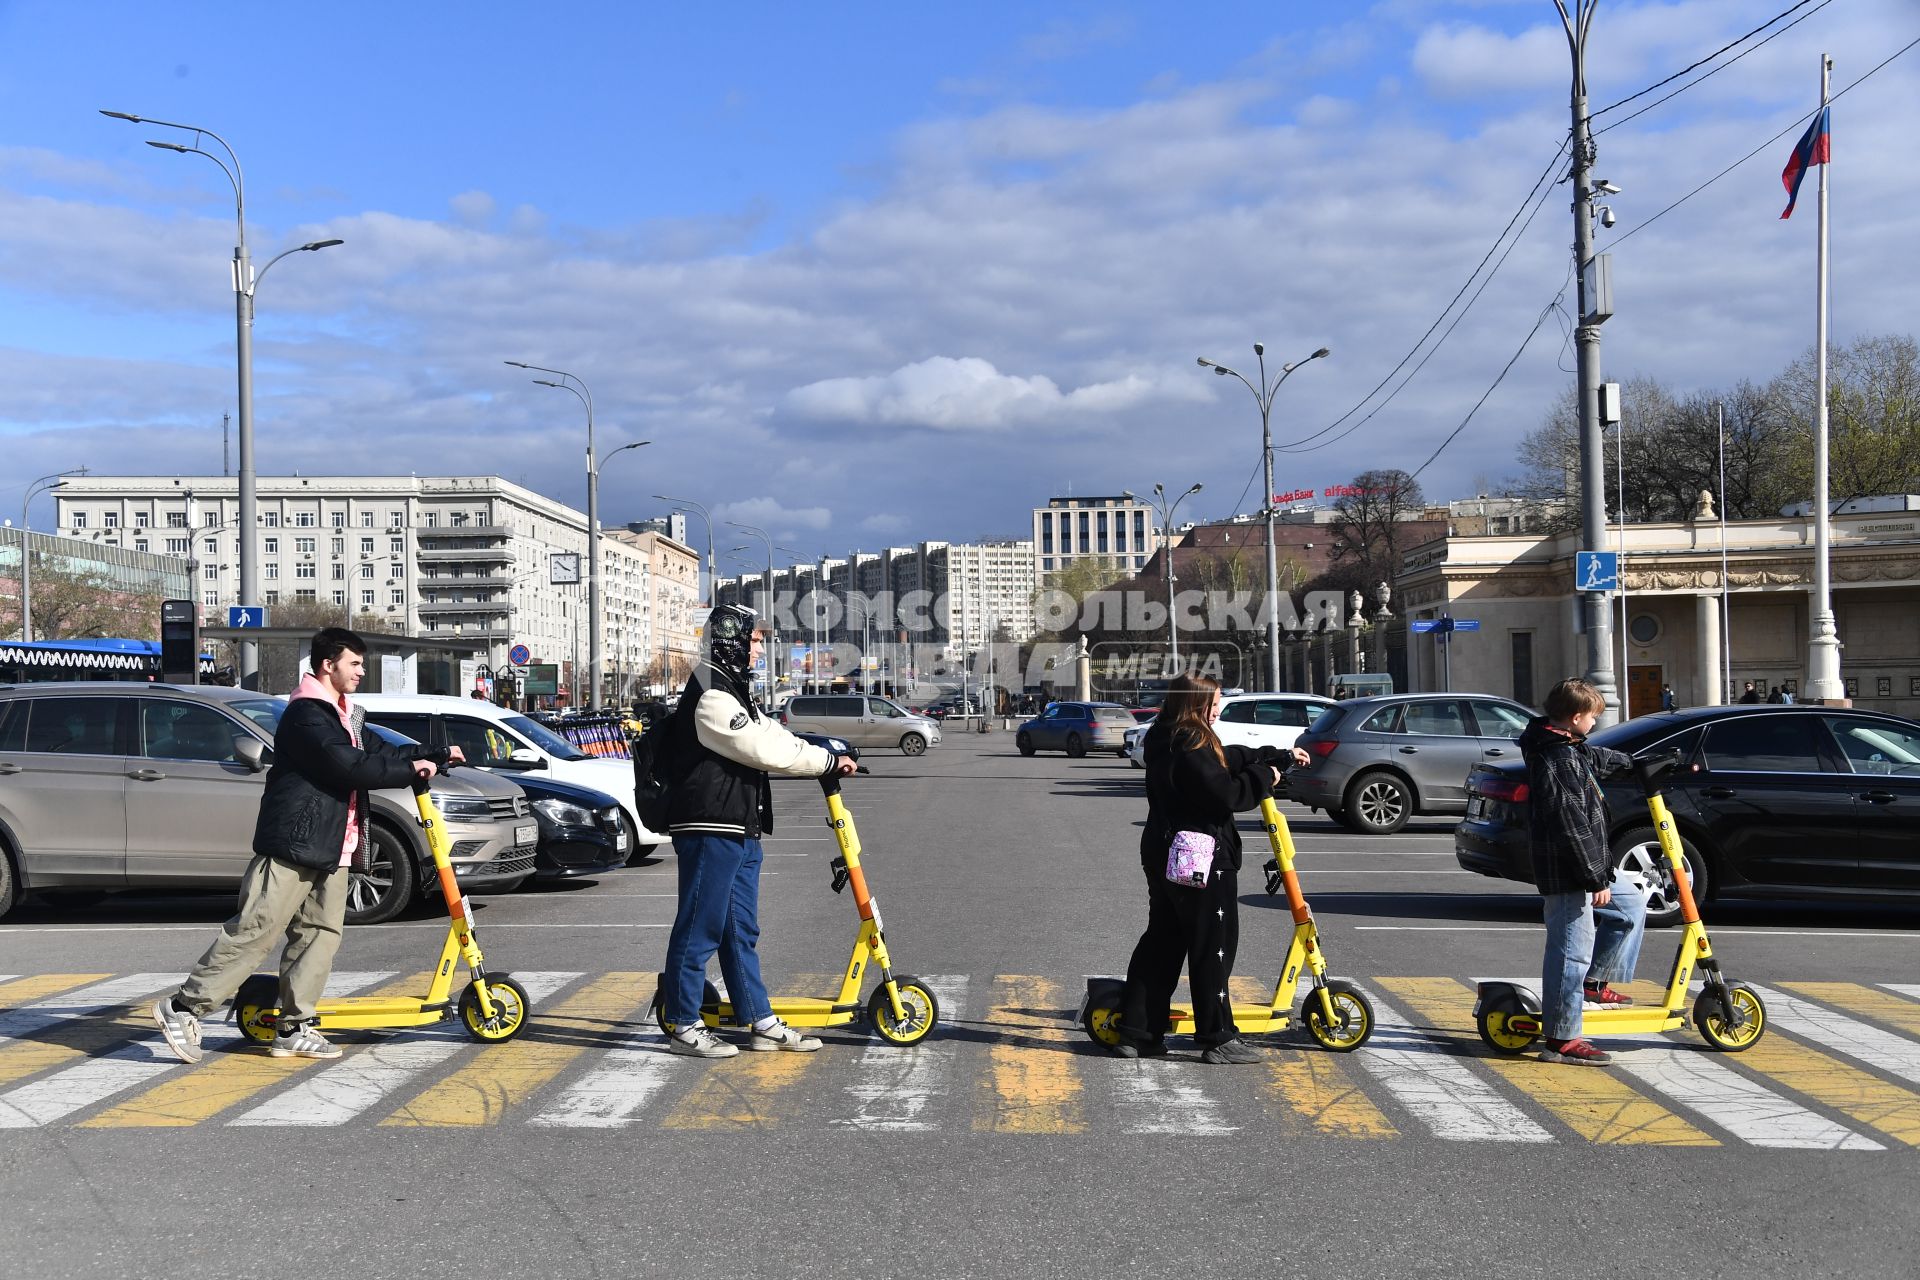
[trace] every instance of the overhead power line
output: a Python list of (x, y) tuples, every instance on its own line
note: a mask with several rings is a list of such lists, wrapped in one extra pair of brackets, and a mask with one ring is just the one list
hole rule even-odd
[[(1772, 26), (1783, 18), (1804, 7), (1814, 0), (1800, 0), (1796, 4), (1718, 50), (1660, 81), (1609, 105), (1591, 113), (1590, 119), (1606, 114), (1664, 86), (1715, 60), (1725, 53)], [(1821, 0), (1821, 8), (1830, 0)]]
[(1727, 61), (1713, 68), (1693, 81), (1681, 86), (1644, 107), (1593, 132), (1597, 136), (1627, 123), (1652, 110), (1684, 92), (1697, 86), (1713, 75), (1732, 66), (1740, 60), (1757, 51), (1765, 45), (1804, 21), (1812, 17), (1833, 1), (1831, 0), (1820, 0), (1819, 6), (1803, 15)]

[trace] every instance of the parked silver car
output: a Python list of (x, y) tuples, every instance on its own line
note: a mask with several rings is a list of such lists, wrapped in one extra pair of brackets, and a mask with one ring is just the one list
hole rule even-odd
[(1517, 739), (1535, 713), (1513, 700), (1481, 694), (1401, 694), (1346, 700), (1327, 709), (1295, 743), (1309, 753), (1311, 763), (1288, 773), (1291, 797), (1363, 833), (1384, 834), (1399, 831), (1415, 814), (1464, 814), (1467, 806), (1466, 778), (1476, 764), (1519, 759)]
[(883, 747), (899, 749), (908, 756), (919, 756), (942, 739), (938, 721), (908, 712), (886, 697), (861, 694), (803, 695), (792, 697), (779, 712), (781, 721), (795, 733), (817, 733), (840, 738), (859, 748)]
[[(266, 773), (242, 754), (241, 744), (260, 743), (270, 764), (272, 739), (286, 700), (250, 691), (204, 686), (93, 682), (0, 686), (0, 917), (26, 892), (92, 896), (102, 891), (147, 888), (224, 889), (236, 887), (247, 864)], [(432, 790), (453, 843), (453, 862), (461, 885), (501, 892), (520, 884), (533, 870), (538, 827), (524, 794), (512, 783), (476, 769), (435, 778)], [(371, 792), (369, 866), (352, 874), (347, 922), (372, 923), (390, 918), (438, 885), (410, 791)]]

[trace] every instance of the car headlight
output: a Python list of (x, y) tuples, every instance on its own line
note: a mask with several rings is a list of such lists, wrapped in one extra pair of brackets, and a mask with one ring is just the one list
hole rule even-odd
[(596, 826), (593, 812), (586, 807), (556, 798), (542, 798), (534, 801), (532, 806), (536, 813), (559, 825), (580, 826)]
[(430, 797), (443, 818), (449, 821), (476, 821), (483, 822), (491, 820), (492, 814), (488, 803), (484, 798), (450, 795), (443, 792), (430, 792)]

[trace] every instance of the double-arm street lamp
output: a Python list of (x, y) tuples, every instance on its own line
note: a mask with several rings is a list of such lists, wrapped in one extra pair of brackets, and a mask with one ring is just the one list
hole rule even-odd
[(21, 638), (23, 643), (32, 642), (31, 585), (31, 560), (29, 507), (32, 499), (40, 493), (54, 490), (62, 485), (67, 477), (88, 474), (88, 468), (83, 465), (72, 469), (39, 477), (28, 485), (23, 499), (20, 528), (21, 562), (20, 574)]
[[(147, 145), (176, 153), (205, 156), (219, 166), (229, 179), (236, 199), (237, 241), (232, 260), (232, 280), (235, 293), (239, 438), (238, 514), (239, 520), (239, 590), (242, 604), (259, 603), (259, 562), (254, 550), (256, 533), (256, 469), (254, 455), (251, 334), (256, 284), (273, 264), (292, 253), (315, 251), (344, 243), (339, 238), (310, 242), (280, 253), (254, 275), (246, 239), (243, 171), (236, 153), (222, 137), (203, 127), (163, 121), (102, 109), (100, 113), (111, 118), (193, 133), (194, 146), (151, 140)], [(258, 654), (255, 642), (247, 641), (241, 645), (241, 684), (250, 689), (258, 687)], [(201, 146), (201, 139), (211, 139), (225, 153), (225, 159)]]
[(1162, 522), (1169, 622), (1170, 667), (1178, 664), (1177, 617), (1174, 601), (1174, 579), (1171, 538), (1174, 527), (1174, 516), (1180, 504), (1188, 497), (1201, 491), (1204, 485), (1197, 482), (1169, 503), (1162, 483), (1155, 483), (1153, 488)]
[(1329, 349), (1322, 347), (1303, 359), (1283, 365), (1279, 376), (1269, 385), (1264, 364), (1264, 344), (1257, 342), (1252, 345), (1259, 364), (1259, 382), (1257, 386), (1235, 370), (1202, 356), (1197, 359), (1199, 366), (1212, 369), (1217, 375), (1235, 377), (1252, 392), (1260, 410), (1262, 425), (1265, 496), (1263, 507), (1265, 512), (1267, 599), (1267, 644), (1269, 652), (1269, 690), (1279, 690), (1279, 626), (1277, 605), (1278, 581), (1274, 507), (1273, 452), (1270, 425), (1271, 410), (1278, 389), (1296, 368), (1330, 354)]
[(766, 612), (764, 623), (768, 629), (768, 639), (765, 649), (768, 664), (767, 685), (768, 704), (772, 704), (776, 684), (779, 641), (777, 626), (777, 610), (774, 603), (774, 558), (775, 546), (770, 533), (758, 527), (732, 521), (723, 521), (728, 526), (762, 539), (766, 548), (766, 571), (764, 605)]

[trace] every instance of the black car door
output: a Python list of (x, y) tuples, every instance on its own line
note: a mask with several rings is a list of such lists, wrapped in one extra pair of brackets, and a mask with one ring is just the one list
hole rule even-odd
[(1828, 887), (1848, 884), (1856, 873), (1854, 839), (1856, 778), (1845, 769), (1819, 715), (1803, 713), (1735, 716), (1709, 724), (1703, 738), (1697, 770), (1685, 784), (1711, 844), (1719, 853), (1723, 883), (1776, 887)]
[(1920, 729), (1896, 720), (1834, 712), (1821, 715), (1851, 768), (1855, 804), (1857, 869), (1855, 883), (1862, 888), (1920, 892)]

